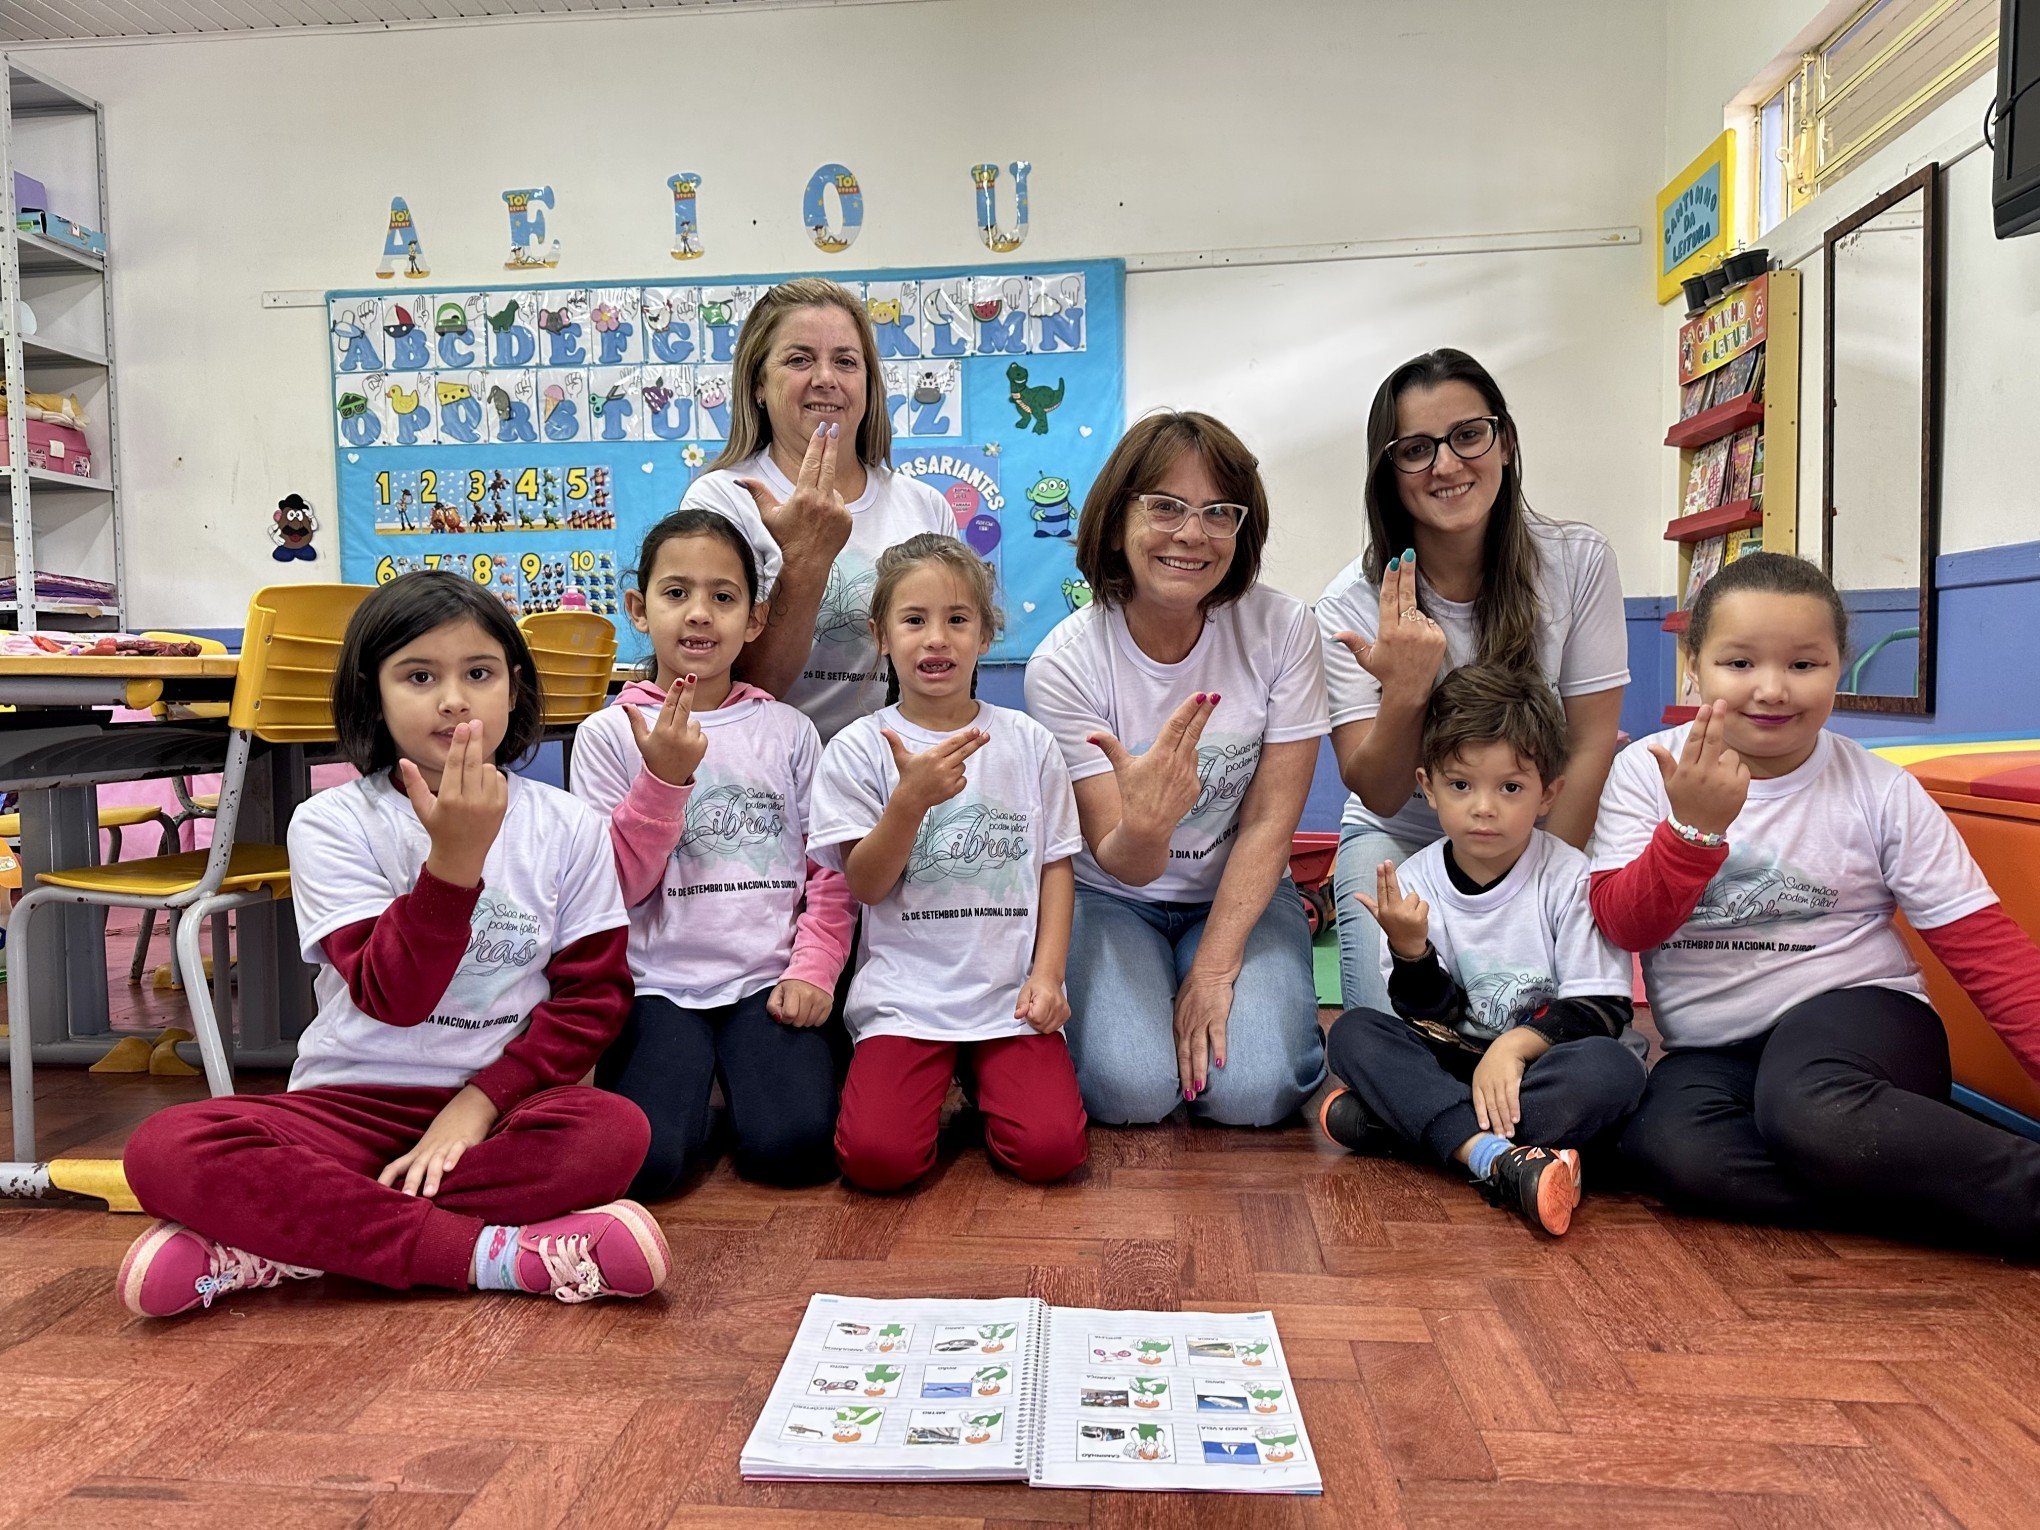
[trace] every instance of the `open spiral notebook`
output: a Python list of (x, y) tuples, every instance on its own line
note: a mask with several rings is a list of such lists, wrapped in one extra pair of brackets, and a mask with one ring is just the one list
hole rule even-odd
[(1323, 1489), (1272, 1314), (1114, 1311), (1049, 1306), (1035, 1299), (885, 1300), (818, 1294), (811, 1299), (790, 1351), (741, 1456), (741, 1475), (753, 1479), (930, 1480), (1021, 1480), (1042, 1487), (1316, 1493)]

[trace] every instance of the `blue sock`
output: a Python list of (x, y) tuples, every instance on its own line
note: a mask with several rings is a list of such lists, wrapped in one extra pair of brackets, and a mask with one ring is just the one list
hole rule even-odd
[(1483, 1179), (1487, 1177), (1496, 1159), (1511, 1146), (1507, 1139), (1492, 1133), (1483, 1133), (1475, 1139), (1468, 1156), (1468, 1166), (1475, 1179)]
[(520, 1227), (513, 1225), (485, 1225), (475, 1247), (473, 1262), (476, 1288), (481, 1290), (522, 1291), (514, 1275), (518, 1258)]

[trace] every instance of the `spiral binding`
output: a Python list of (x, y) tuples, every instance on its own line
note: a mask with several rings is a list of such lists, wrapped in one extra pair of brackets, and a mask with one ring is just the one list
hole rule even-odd
[[(1035, 1310), (1027, 1354), (1027, 1384), (1022, 1404), (1016, 1465), (1027, 1468), (1030, 1484), (1042, 1477), (1046, 1442), (1046, 1396), (1053, 1308), (1034, 1298)], [(1032, 1461), (1025, 1460), (1024, 1453), (1032, 1441)]]

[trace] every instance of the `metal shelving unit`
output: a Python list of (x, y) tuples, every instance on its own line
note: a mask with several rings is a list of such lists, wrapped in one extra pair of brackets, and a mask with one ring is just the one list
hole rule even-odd
[[(124, 623), (126, 587), (114, 372), (113, 314), (107, 259), (17, 227), (13, 174), (17, 167), (46, 183), (58, 213), (108, 229), (104, 114), (100, 105), (7, 55), (0, 70), (0, 357), (8, 398), (21, 401), (29, 391), (80, 395), (93, 462), (91, 475), (80, 477), (28, 466), (26, 409), (10, 408), (5, 417), (7, 452), (0, 474), (10, 513), (0, 549), (0, 577), (11, 573), (19, 599), (0, 601), (0, 630), (120, 628)], [(116, 595), (109, 605), (33, 598), (39, 569), (111, 581)], [(38, 315), (38, 333), (23, 337), (17, 318), (23, 300)]]

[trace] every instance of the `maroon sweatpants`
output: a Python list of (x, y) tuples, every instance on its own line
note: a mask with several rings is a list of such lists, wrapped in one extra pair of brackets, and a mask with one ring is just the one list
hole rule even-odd
[(1068, 1045), (1061, 1034), (1030, 1034), (957, 1044), (894, 1036), (873, 1037), (856, 1043), (843, 1090), (836, 1131), (836, 1149), (845, 1179), (865, 1190), (893, 1190), (918, 1178), (935, 1165), (940, 1108), (960, 1062), (972, 1078), (990, 1155), (1021, 1178), (1038, 1183), (1061, 1179), (1085, 1162), (1087, 1121)]
[(379, 1172), (412, 1148), (457, 1089), (350, 1085), (259, 1096), (231, 1096), (169, 1107), (148, 1118), (130, 1140), (123, 1158), (129, 1184), (147, 1211), (264, 1258), (402, 1289), (416, 1285), (465, 1289), (473, 1248), (485, 1224), (522, 1224), (597, 1205), (621, 1196), (645, 1157), (650, 1129), (640, 1108), (620, 1096), (576, 1085), (535, 1093), (500, 1117), (489, 1136), (465, 1153), (431, 1200), (376, 1183)]

